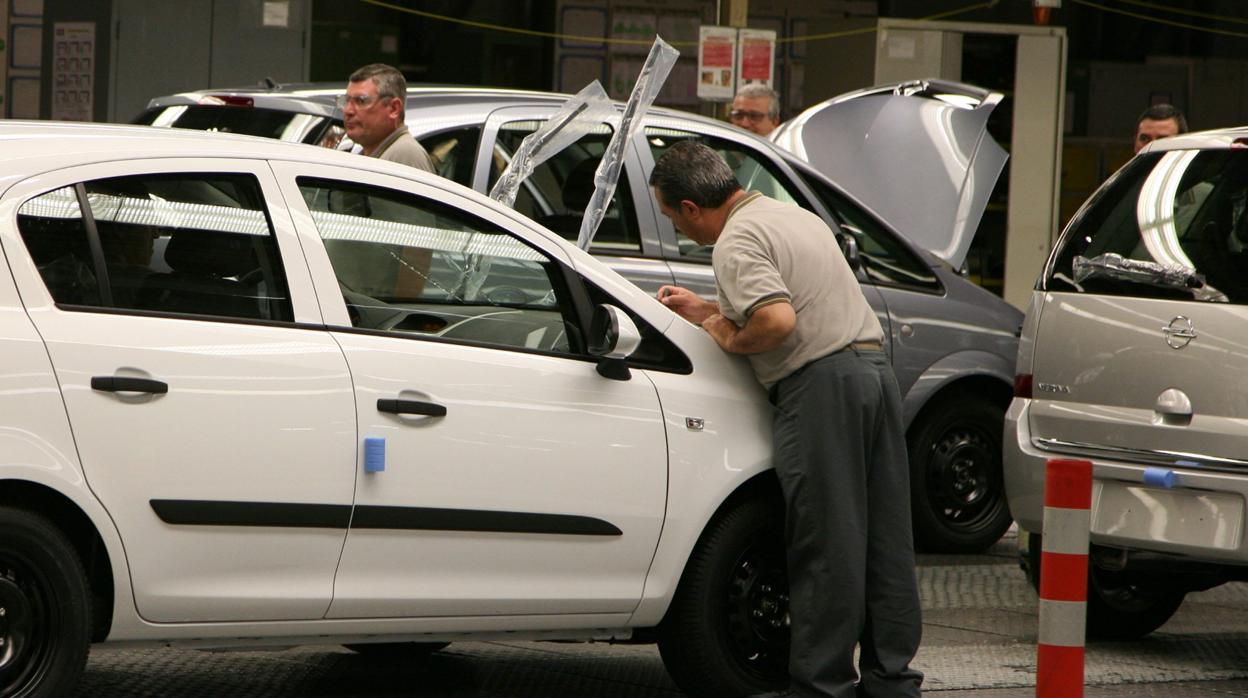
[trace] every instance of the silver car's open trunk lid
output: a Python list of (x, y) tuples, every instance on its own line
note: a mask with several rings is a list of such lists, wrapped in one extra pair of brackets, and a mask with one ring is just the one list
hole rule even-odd
[(955, 266), (960, 268), (1008, 155), (987, 132), (987, 119), (1003, 95), (964, 84), (932, 79), (870, 88), (836, 97), (812, 107), (780, 127), (771, 139), (805, 160), (849, 191), (911, 240)]

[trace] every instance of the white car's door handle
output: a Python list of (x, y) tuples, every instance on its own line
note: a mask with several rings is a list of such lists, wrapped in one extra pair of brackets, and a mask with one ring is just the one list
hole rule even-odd
[(168, 386), (166, 382), (145, 378), (122, 376), (96, 376), (91, 378), (90, 386), (93, 390), (111, 392), (127, 392), (157, 394), (167, 394)]
[(409, 414), (436, 417), (443, 417), (448, 413), (445, 406), (430, 402), (396, 399), (377, 399), (377, 411), (395, 414)]

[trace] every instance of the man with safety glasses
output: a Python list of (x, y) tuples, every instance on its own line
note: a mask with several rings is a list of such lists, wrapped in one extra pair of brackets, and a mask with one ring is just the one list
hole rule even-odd
[(361, 147), (363, 155), (400, 163), (431, 172), (436, 172), (427, 151), (414, 139), (404, 123), (406, 83), (402, 74), (396, 68), (383, 64), (369, 64), (357, 70), (350, 76), (346, 94), (338, 97), (347, 136)]
[(779, 96), (773, 89), (762, 84), (749, 84), (740, 89), (733, 100), (730, 118), (732, 124), (765, 138), (780, 124), (779, 111)]

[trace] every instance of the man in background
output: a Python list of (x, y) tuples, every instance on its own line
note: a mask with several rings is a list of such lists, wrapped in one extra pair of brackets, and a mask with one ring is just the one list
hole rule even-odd
[(737, 126), (765, 138), (780, 124), (779, 111), (779, 97), (775, 90), (762, 84), (750, 84), (741, 88), (734, 98), (730, 115), (730, 121)]
[(1137, 120), (1137, 125), (1133, 145), (1134, 153), (1138, 154), (1142, 149), (1154, 140), (1182, 134), (1188, 132), (1188, 125), (1182, 112), (1172, 105), (1163, 103), (1154, 105), (1145, 110)]
[[(370, 64), (356, 70), (349, 78), (346, 94), (339, 97), (346, 134), (360, 148), (363, 155), (402, 164), (432, 173), (438, 174), (428, 153), (414, 138), (405, 124), (406, 80), (396, 68), (384, 64)], [(326, 246), (338, 276), (357, 290), (367, 289), (374, 294), (396, 298), (417, 299), (422, 296), (432, 260), (432, 250), (417, 246), (404, 246), (397, 254), (377, 246), (369, 246), (366, 252), (351, 248), (352, 243), (329, 239)], [(366, 216), (373, 204), (361, 196), (353, 196), (343, 202), (340, 212)]]
[[(1138, 119), (1133, 145), (1134, 152), (1138, 154), (1144, 147), (1157, 140), (1182, 134), (1188, 132), (1188, 125), (1183, 112), (1171, 104), (1161, 103), (1152, 106), (1143, 111)], [(1176, 190), (1174, 200), (1174, 226), (1180, 235), (1186, 235), (1188, 229), (1213, 187), (1210, 182), (1201, 180), (1190, 184), (1184, 189)], [(1233, 236), (1228, 244), (1232, 250), (1239, 251), (1244, 246)]]
[(362, 148), (363, 155), (408, 165), (423, 170), (436, 173), (428, 153), (412, 136), (404, 123), (405, 111), (406, 81), (397, 69), (385, 64), (371, 64), (358, 69), (350, 76), (346, 94), (339, 98), (347, 136)]

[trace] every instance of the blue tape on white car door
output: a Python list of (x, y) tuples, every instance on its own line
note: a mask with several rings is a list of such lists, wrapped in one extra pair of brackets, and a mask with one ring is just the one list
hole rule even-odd
[(385, 439), (378, 437), (369, 437), (364, 439), (364, 469), (366, 473), (383, 472), (385, 469)]

